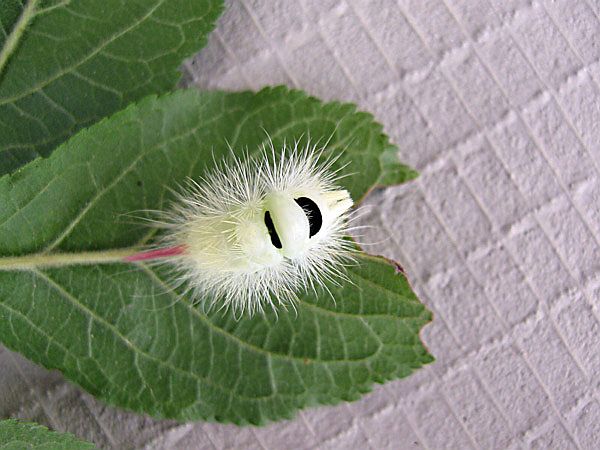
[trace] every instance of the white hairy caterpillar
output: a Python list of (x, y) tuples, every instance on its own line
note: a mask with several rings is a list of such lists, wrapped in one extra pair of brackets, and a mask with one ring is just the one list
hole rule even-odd
[(194, 299), (199, 299), (210, 307), (232, 309), (235, 314), (262, 312), (266, 304), (273, 307), (293, 305), (299, 291), (315, 290), (326, 282), (346, 278), (342, 267), (352, 259), (352, 243), (345, 239), (348, 229), (348, 218), (353, 202), (348, 191), (335, 186), (339, 176), (332, 169), (335, 157), (319, 163), (323, 150), (314, 145), (299, 149), (297, 141), (291, 150), (284, 145), (278, 155), (273, 145), (261, 149), (258, 157), (241, 160), (232, 155), (231, 159), (220, 163), (198, 182), (190, 180), (187, 187), (180, 192), (171, 210), (160, 214), (159, 227), (164, 229), (163, 238), (156, 249), (130, 256), (127, 261), (155, 260), (162, 264), (171, 264), (176, 270), (176, 283), (185, 285)]

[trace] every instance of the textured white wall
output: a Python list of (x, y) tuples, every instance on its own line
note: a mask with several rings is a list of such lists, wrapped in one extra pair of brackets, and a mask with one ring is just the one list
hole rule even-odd
[(107, 408), (62, 380), (9, 352), (0, 350), (0, 413), (33, 419), (87, 438), (106, 448), (220, 449), (225, 448), (441, 449), (492, 448), (592, 449), (600, 447), (600, 3), (596, 0), (332, 0), (276, 1), (231, 0), (207, 48), (186, 65), (187, 79), (202, 88), (244, 89), (282, 83), (324, 98), (351, 101), (374, 114), (400, 149), (402, 159), (423, 172), (417, 182), (375, 193), (367, 201), (375, 206), (365, 222), (378, 227), (365, 239), (380, 243), (369, 248), (401, 261), (421, 298), (435, 313), (434, 321), (422, 335), (438, 362), (407, 379), (378, 386), (359, 402), (303, 411), (293, 420), (259, 428), (242, 428), (206, 423), (184, 424), (153, 420)]

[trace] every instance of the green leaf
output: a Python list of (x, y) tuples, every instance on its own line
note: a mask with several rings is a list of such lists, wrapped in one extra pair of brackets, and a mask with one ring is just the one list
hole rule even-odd
[(183, 59), (202, 47), (223, 7), (222, 0), (1, 0), (0, 5), (0, 175), (11, 171), (38, 156), (47, 156), (56, 146), (81, 129), (149, 94), (166, 92), (174, 87), (180, 77), (177, 69)]
[(172, 286), (170, 274), (163, 267), (120, 264), (121, 257), (152, 238), (152, 231), (125, 216), (134, 211), (166, 208), (172, 194), (187, 176), (200, 177), (214, 162), (228, 155), (228, 142), (239, 155), (246, 147), (252, 155), (270, 136), (276, 147), (296, 139), (329, 142), (326, 155), (342, 153), (336, 165), (348, 164), (342, 183), (356, 200), (377, 183), (404, 180), (414, 174), (386, 156), (391, 146), (372, 117), (347, 104), (323, 103), (302, 93), (281, 88), (239, 93), (182, 91), (158, 98), (151, 97), (74, 136), (47, 159), (32, 162), (14, 174), (0, 178), (0, 341), (48, 368), (56, 368), (85, 389), (109, 403), (158, 416), (189, 420), (201, 419), (258, 424), (291, 416), (301, 407), (356, 399), (376, 382), (403, 377), (432, 359), (418, 338), (419, 330), (432, 316), (414, 295), (404, 275), (382, 258), (363, 255), (348, 273), (354, 284), (330, 285), (336, 303), (327, 295), (302, 294), (297, 314), (280, 312), (278, 320), (273, 313), (237, 321), (228, 313), (204, 313)]
[(42, 426), (37, 424), (8, 419), (0, 422), (0, 450), (90, 450), (96, 448), (92, 444), (81, 441), (69, 434), (53, 432)]

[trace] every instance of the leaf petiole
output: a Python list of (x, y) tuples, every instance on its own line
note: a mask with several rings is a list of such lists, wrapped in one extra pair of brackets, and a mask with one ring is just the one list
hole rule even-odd
[(109, 250), (74, 253), (56, 253), (44, 254), (42, 253), (18, 256), (0, 257), (0, 271), (30, 270), (35, 268), (44, 267), (59, 267), (73, 265), (85, 265), (98, 264), (121, 263), (138, 260), (140, 259), (130, 259), (140, 254), (140, 249), (136, 247)]

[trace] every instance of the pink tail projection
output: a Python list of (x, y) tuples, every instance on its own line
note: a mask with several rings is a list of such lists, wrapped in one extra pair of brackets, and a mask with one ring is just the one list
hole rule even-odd
[(178, 246), (170, 247), (147, 251), (138, 253), (124, 258), (124, 261), (131, 262), (149, 260), (179, 255), (185, 253), (185, 246), (180, 245)]

